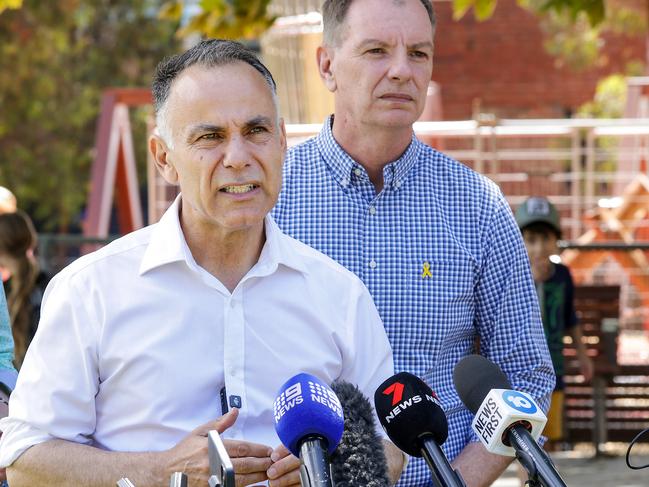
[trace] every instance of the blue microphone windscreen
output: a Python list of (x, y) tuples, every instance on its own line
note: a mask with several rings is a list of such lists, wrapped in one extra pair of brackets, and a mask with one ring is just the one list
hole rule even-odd
[(326, 441), (329, 454), (333, 453), (340, 441), (343, 433), (344, 419), (341, 405), (337, 396), (328, 385), (316, 377), (304, 372), (293, 377), (283, 384), (278, 392), (273, 406), (274, 412), (275, 429), (281, 441), (294, 456), (299, 457), (299, 452), (302, 441), (309, 437), (320, 437)]

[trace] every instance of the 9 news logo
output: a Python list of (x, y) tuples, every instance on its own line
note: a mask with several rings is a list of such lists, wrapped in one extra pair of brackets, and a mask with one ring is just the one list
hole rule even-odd
[(527, 414), (532, 414), (536, 413), (538, 409), (535, 403), (526, 395), (516, 391), (507, 390), (503, 392), (502, 396), (505, 403), (517, 411)]

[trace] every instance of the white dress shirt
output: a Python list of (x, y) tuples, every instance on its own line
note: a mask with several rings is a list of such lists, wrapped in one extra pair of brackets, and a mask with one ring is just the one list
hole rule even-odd
[(370, 399), (380, 383), (394, 373), (391, 349), (375, 306), (365, 286), (354, 274), (315, 250), (281, 233), (270, 216), (265, 219), (266, 241), (259, 259), (231, 294), (224, 285), (195, 262), (183, 236), (178, 217), (180, 196), (158, 223), (132, 233), (72, 263), (51, 281), (44, 299), (40, 326), (27, 354), (11, 399), (8, 417), (0, 421), (0, 466), (8, 466), (30, 446), (58, 438), (115, 451), (161, 451), (172, 447), (197, 426), (222, 415), (220, 392), (225, 385), (229, 402), (242, 402), (238, 421), (222, 436), (247, 440), (275, 447), (280, 443), (274, 430), (272, 407), (277, 390), (289, 378), (300, 372), (310, 373), (329, 383), (338, 378), (357, 384)]

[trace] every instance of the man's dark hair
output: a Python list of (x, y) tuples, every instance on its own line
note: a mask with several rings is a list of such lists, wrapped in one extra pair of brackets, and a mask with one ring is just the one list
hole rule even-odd
[(153, 78), (152, 91), (156, 115), (164, 105), (169, 95), (171, 84), (180, 73), (191, 66), (198, 65), (209, 67), (228, 65), (239, 61), (247, 63), (259, 72), (264, 78), (274, 94), (276, 93), (276, 84), (270, 72), (263, 63), (259, 60), (254, 52), (240, 43), (234, 41), (218, 39), (212, 39), (203, 41), (183, 53), (165, 59), (158, 64)]
[[(325, 0), (322, 8), (323, 26), (323, 37), (325, 45), (335, 46), (339, 40), (338, 35), (340, 28), (343, 24), (353, 0)], [(420, 2), (425, 8), (428, 14), (431, 24), (433, 32), (435, 31), (436, 19), (431, 0), (420, 0)]]

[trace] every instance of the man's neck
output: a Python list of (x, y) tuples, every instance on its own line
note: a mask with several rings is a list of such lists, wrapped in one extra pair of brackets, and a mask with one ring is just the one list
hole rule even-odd
[(357, 162), (365, 168), (371, 181), (379, 193), (383, 186), (383, 168), (388, 164), (398, 159), (407, 150), (412, 138), (412, 127), (375, 127), (370, 129), (362, 127), (343, 117), (334, 117), (332, 132), (337, 143)]
[(197, 264), (216, 277), (232, 293), (240, 281), (257, 262), (265, 242), (264, 222), (258, 227), (232, 232), (219, 231), (215, 229), (211, 231), (193, 231), (182, 226), (187, 244)]

